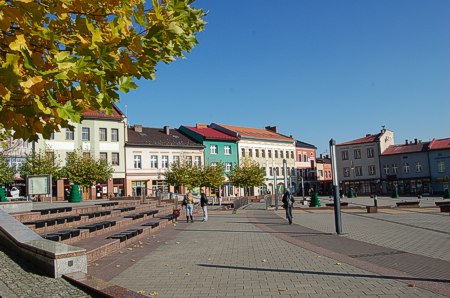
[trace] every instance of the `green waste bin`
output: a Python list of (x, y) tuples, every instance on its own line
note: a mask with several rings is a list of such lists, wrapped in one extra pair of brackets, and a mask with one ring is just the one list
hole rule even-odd
[(442, 197), (446, 198), (450, 198), (450, 189), (446, 189), (445, 191), (444, 189), (444, 196)]
[(399, 197), (398, 190), (397, 188), (394, 188), (391, 195), (391, 198), (398, 198)]
[(311, 198), (309, 207), (320, 207), (321, 205), (318, 194), (319, 193), (315, 192), (311, 194)]
[(79, 190), (79, 186), (76, 184), (74, 184), (71, 189), (69, 198), (69, 202), (81, 202), (82, 200), (82, 198)]
[(347, 195), (348, 198), (355, 198), (355, 194), (353, 190), (353, 188), (348, 188)]
[(2, 187), (0, 187), (0, 202), (7, 202), (5, 189)]

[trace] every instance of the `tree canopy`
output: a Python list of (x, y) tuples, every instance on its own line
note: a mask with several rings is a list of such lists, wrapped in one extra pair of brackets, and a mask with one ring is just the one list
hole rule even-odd
[(113, 171), (111, 165), (104, 161), (95, 159), (89, 155), (90, 156), (85, 155), (79, 150), (67, 155), (66, 166), (62, 169), (63, 174), (73, 182), (77, 184), (85, 187), (89, 187), (93, 185), (97, 182), (102, 182), (106, 181), (111, 178)]
[(137, 87), (133, 79), (154, 79), (157, 62), (169, 63), (177, 58), (183, 58), (185, 52), (190, 52), (197, 43), (196, 34), (203, 30), (205, 23), (203, 10), (191, 7), (193, 0), (152, 0), (150, 5), (144, 0), (119, 0), (102, 1), (80, 0), (0, 0), (0, 128), (14, 131), (14, 138), (36, 140), (41, 133), (45, 138), (62, 127), (70, 127), (69, 121), (80, 122), (82, 112), (89, 110), (100, 110), (111, 113), (113, 103), (119, 100), (119, 91), (126, 92)]
[(27, 176), (32, 175), (40, 175), (49, 174), (52, 176), (52, 180), (55, 181), (61, 178), (61, 171), (60, 162), (58, 158), (52, 155), (45, 152), (41, 152), (35, 153), (27, 154), (24, 161), (19, 169), (20, 175), (22, 178), (26, 179)]
[(246, 158), (232, 170), (228, 177), (231, 183), (236, 186), (245, 187), (243, 188), (261, 186), (264, 182), (265, 172), (263, 168), (255, 161), (251, 159)]
[(15, 168), (10, 167), (4, 158), (4, 157), (1, 153), (0, 156), (0, 184), (4, 184), (9, 183), (14, 181), (15, 169)]

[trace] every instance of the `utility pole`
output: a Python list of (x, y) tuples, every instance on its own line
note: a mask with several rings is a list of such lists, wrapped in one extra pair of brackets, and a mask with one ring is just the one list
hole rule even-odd
[(274, 173), (274, 185), (275, 201), (275, 210), (278, 210), (278, 194), (277, 177), (277, 168), (275, 167), (273, 167)]
[(329, 143), (330, 145), (331, 160), (332, 168), (333, 183), (334, 197), (334, 204), (335, 224), (336, 232), (338, 235), (342, 233), (342, 226), (341, 213), (340, 202), (339, 189), (337, 172), (336, 155), (336, 141), (332, 138)]

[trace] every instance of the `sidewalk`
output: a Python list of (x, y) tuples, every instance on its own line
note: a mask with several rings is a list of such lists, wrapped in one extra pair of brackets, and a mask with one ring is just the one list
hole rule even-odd
[[(110, 261), (100, 262), (89, 273), (135, 291), (154, 297), (413, 297), (438, 297), (449, 296), (450, 266), (440, 272), (440, 280), (432, 276), (418, 278), (376, 262), (369, 258), (390, 256), (396, 259), (405, 254), (392, 249), (387, 254), (382, 246), (377, 246), (378, 250), (374, 250), (375, 245), (357, 240), (303, 227), (297, 224), (289, 225), (276, 212), (263, 210), (263, 204), (253, 204), (244, 210), (239, 210), (237, 214), (210, 211), (209, 222), (180, 223), (172, 229), (166, 229), (159, 235), (143, 244), (141, 250), (148, 250), (144, 245), (152, 246), (151, 250), (140, 256), (127, 257), (128, 249), (110, 257)], [(371, 249), (366, 256), (362, 254), (355, 255), (359, 249)], [(442, 235), (440, 245), (448, 245), (448, 236)], [(296, 213), (294, 217), (303, 223), (307, 219)], [(309, 214), (311, 218), (317, 215), (316, 222), (320, 221), (321, 214)], [(422, 264), (411, 264), (411, 267), (421, 267)], [(443, 260), (442, 268), (449, 264)], [(111, 274), (112, 268), (117, 268), (116, 272)], [(427, 287), (423, 284), (434, 285)]]

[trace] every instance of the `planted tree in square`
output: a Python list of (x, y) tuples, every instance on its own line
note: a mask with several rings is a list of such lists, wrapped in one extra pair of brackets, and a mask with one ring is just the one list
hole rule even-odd
[(244, 160), (233, 169), (228, 176), (229, 179), (232, 184), (239, 187), (243, 187), (246, 191), (247, 196), (248, 194), (248, 187), (255, 187), (260, 186), (264, 184), (265, 170), (255, 161), (246, 157)]

